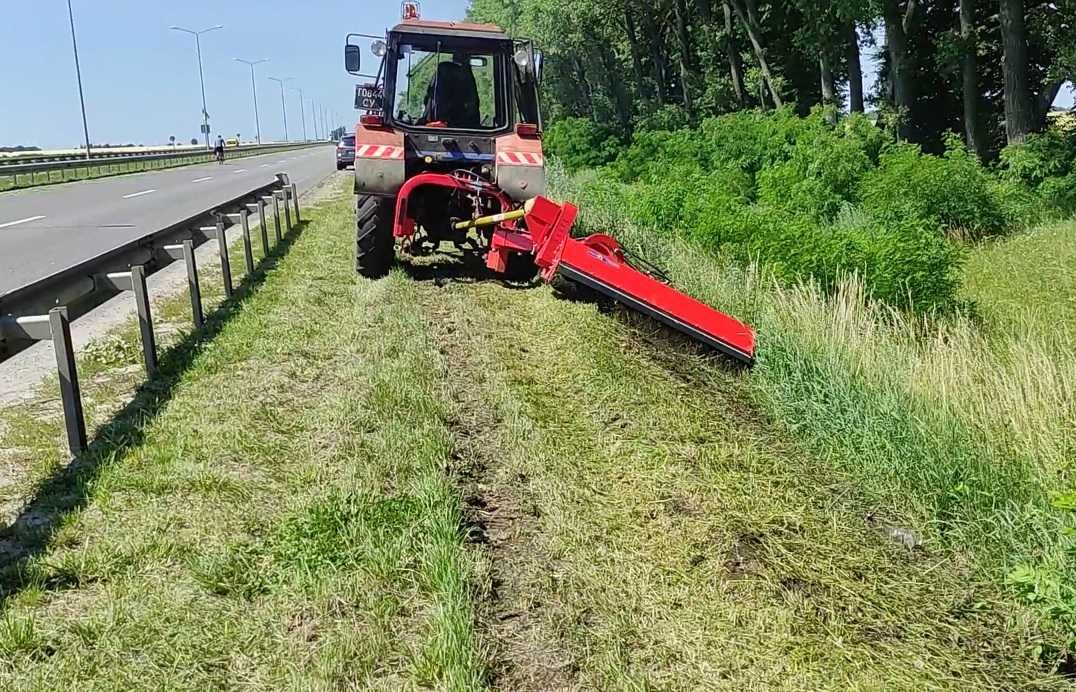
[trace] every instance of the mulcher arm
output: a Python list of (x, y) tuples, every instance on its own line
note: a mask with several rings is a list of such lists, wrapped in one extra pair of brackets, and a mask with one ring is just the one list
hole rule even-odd
[(544, 280), (551, 281), (558, 275), (599, 292), (630, 308), (654, 318), (675, 329), (746, 365), (753, 365), (755, 350), (755, 333), (750, 327), (680, 292), (668, 284), (634, 268), (627, 261), (623, 250), (613, 237), (599, 234), (576, 240), (569, 235), (578, 213), (576, 207), (570, 204), (559, 205), (539, 196), (527, 203), (524, 215), (526, 229), (532, 240), (535, 260)]

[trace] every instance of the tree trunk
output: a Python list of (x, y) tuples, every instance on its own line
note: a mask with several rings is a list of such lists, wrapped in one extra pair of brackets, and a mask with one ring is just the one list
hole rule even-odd
[(1004, 55), (1003, 65), (1004, 85), (1004, 105), (1007, 137), (1010, 144), (1023, 142), (1028, 134), (1033, 131), (1035, 124), (1035, 115), (1029, 86), (1026, 30), (1025, 25), (1023, 0), (1000, 0), (999, 14)]
[(959, 14), (960, 32), (963, 46), (962, 69), (962, 92), (963, 114), (966, 142), (969, 149), (977, 155), (980, 159), (984, 159), (987, 152), (982, 128), (979, 108), (978, 63), (977, 58), (978, 42), (974, 20), (975, 14), (975, 0), (960, 0)]
[(761, 43), (761, 32), (757, 24), (752, 21), (748, 9), (745, 5), (745, 0), (730, 0), (732, 7), (741, 23), (744, 25), (751, 43), (762, 74), (776, 107), (781, 108), (783, 103), (766, 59), (764, 50)]
[(622, 135), (626, 136), (630, 134), (632, 109), (623, 81), (620, 77), (620, 70), (614, 55), (611, 51), (602, 49), (600, 42), (596, 36), (591, 36), (587, 39), (596, 47), (605, 74)]
[(578, 56), (572, 58), (576, 69), (576, 73), (580, 75), (580, 79), (584, 88), (582, 92), (585, 97), (585, 106), (592, 120), (597, 121), (598, 117), (594, 107), (593, 88), (589, 80), (586, 76), (588, 73), (585, 66)]
[(663, 33), (655, 23), (652, 12), (643, 12), (642, 17), (645, 34), (648, 38), (647, 42), (651, 49), (651, 64), (656, 90), (657, 101), (659, 106), (664, 106), (668, 100), (666, 79), (667, 67), (665, 56), (662, 50), (663, 44)]
[(853, 21), (848, 28), (847, 55), (849, 83), (849, 108), (851, 112), (858, 113), (865, 112), (863, 81), (858, 31)]
[(819, 55), (819, 60), (822, 101), (826, 120), (831, 124), (837, 124), (837, 104), (836, 81), (831, 61), (826, 50), (822, 50)]
[(742, 58), (735, 40), (732, 11), (727, 1), (722, 4), (723, 9), (725, 33), (725, 49), (728, 57), (731, 80), (737, 100), (741, 108), (746, 107), (747, 103), (744, 84), (744, 74)]
[(644, 70), (641, 49), (639, 45), (637, 27), (631, 6), (626, 4), (624, 10), (625, 31), (628, 39), (631, 55), (634, 75), (641, 98), (648, 101), (652, 99), (652, 91), (647, 83)]
[(902, 15), (898, 0), (884, 0), (882, 9), (886, 33), (886, 39), (889, 62), (892, 99), (892, 104), (900, 113), (900, 125), (897, 132), (901, 139), (906, 139), (911, 129), (909, 119), (915, 99), (913, 85), (913, 77), (908, 53), (907, 30), (915, 11), (915, 0), (910, 0), (906, 12)]
[(685, 0), (674, 0), (673, 4), (675, 15), (679, 48), (679, 65), (683, 107), (689, 115), (692, 110), (692, 104), (690, 90), (690, 79), (692, 75), (692, 55), (687, 20), (687, 9)]

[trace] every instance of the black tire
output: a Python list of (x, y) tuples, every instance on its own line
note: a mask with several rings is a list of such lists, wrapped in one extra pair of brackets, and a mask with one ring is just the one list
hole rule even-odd
[(336, 166), (337, 170), (339, 171), (344, 169), (345, 167), (345, 165), (341, 164), (338, 163)]
[(395, 210), (394, 200), (371, 196), (358, 196), (356, 203), (356, 236), (355, 259), (356, 271), (365, 278), (377, 279), (387, 275), (393, 263), (395, 251), (392, 231)]

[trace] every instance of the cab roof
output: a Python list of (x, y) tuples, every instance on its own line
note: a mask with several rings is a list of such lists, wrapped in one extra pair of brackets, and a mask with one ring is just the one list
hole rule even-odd
[(509, 36), (498, 26), (491, 24), (481, 24), (461, 22), (422, 20), (406, 20), (392, 28), (392, 32), (418, 34), (427, 36), (434, 35), (442, 35), (456, 37), (498, 40), (510, 40)]

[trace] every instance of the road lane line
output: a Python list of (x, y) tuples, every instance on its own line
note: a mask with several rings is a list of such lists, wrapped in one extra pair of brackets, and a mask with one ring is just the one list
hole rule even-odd
[(240, 169), (233, 172), (236, 174), (241, 174), (247, 172), (247, 169)]
[(270, 167), (270, 164), (262, 164), (261, 167), (263, 168)]
[(123, 196), (124, 199), (129, 199), (149, 194), (156, 192), (156, 189), (150, 189), (139, 192), (126, 195)]
[(208, 181), (213, 179), (213, 176), (209, 176), (197, 179), (196, 179), (191, 182), (195, 183), (198, 183)]
[(39, 220), (46, 218), (44, 215), (38, 215), (14, 221), (4, 223), (0, 224), (0, 228), (5, 228), (10, 227), (21, 224)]

